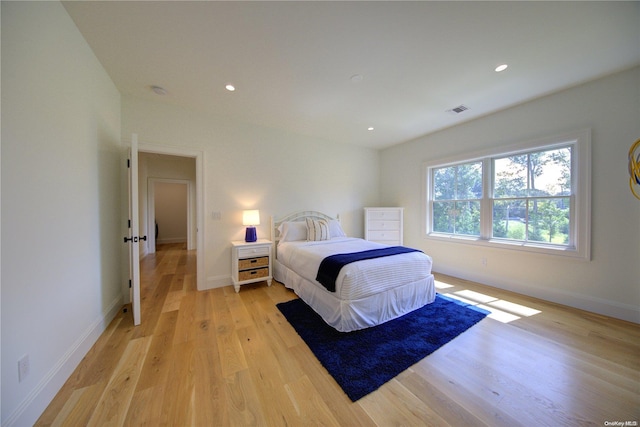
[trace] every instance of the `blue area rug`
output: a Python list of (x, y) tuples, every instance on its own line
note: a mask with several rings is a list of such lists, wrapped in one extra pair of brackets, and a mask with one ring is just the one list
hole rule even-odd
[(437, 295), (434, 302), (401, 317), (377, 326), (347, 333), (339, 332), (325, 323), (321, 317), (300, 299), (278, 304), (278, 308), (320, 361), (353, 402), (378, 389), (382, 385), (459, 335), (485, 317), (489, 312), (452, 299)]

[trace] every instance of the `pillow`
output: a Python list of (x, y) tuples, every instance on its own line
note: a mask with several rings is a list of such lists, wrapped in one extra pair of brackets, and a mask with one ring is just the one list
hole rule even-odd
[(339, 237), (346, 237), (346, 234), (341, 227), (340, 221), (336, 220), (330, 220), (329, 222), (330, 238)]
[(325, 220), (315, 220), (310, 218), (306, 218), (307, 240), (311, 241), (315, 241), (328, 240), (331, 238), (329, 231), (329, 223)]
[(280, 242), (291, 241), (302, 241), (307, 240), (307, 227), (305, 222), (299, 221), (297, 222), (283, 222), (278, 228), (280, 235)]

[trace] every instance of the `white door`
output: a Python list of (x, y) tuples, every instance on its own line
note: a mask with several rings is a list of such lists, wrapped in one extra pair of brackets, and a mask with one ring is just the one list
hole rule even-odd
[[(138, 146), (137, 135), (133, 133), (128, 162), (129, 220), (128, 236), (124, 239), (129, 245), (129, 260), (130, 298), (132, 302), (132, 308), (134, 321), (134, 325), (139, 325), (141, 321), (140, 304), (140, 264), (139, 256), (140, 252), (139, 247), (139, 225), (138, 202)], [(146, 235), (141, 239), (146, 240)]]

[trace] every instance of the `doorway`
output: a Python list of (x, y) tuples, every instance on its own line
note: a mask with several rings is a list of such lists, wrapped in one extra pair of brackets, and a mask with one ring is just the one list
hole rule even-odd
[(148, 178), (148, 235), (148, 253), (155, 253), (157, 244), (170, 243), (186, 243), (186, 249), (191, 250), (195, 249), (196, 232), (193, 219), (194, 205), (192, 190), (193, 185), (192, 181), (183, 179)]
[[(202, 151), (172, 147), (157, 146), (152, 144), (138, 143), (139, 156), (148, 161), (140, 161), (139, 176), (140, 180), (147, 188), (150, 180), (187, 183), (188, 191), (188, 231), (187, 241), (188, 249), (196, 251), (196, 286), (199, 290), (205, 288), (204, 239), (205, 232), (204, 219), (204, 178), (203, 159), (204, 155)], [(149, 189), (145, 188), (140, 193), (140, 200), (141, 212), (140, 216), (141, 228), (147, 231), (147, 235), (154, 237), (154, 246), (148, 245), (147, 250), (155, 249), (155, 224), (149, 221)], [(150, 163), (147, 158), (154, 158)]]

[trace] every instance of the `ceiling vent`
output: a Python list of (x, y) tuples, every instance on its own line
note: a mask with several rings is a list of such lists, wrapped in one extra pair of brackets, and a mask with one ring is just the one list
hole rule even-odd
[(466, 106), (464, 105), (460, 105), (458, 106), (448, 110), (445, 111), (447, 112), (456, 115), (464, 112), (470, 109)]

